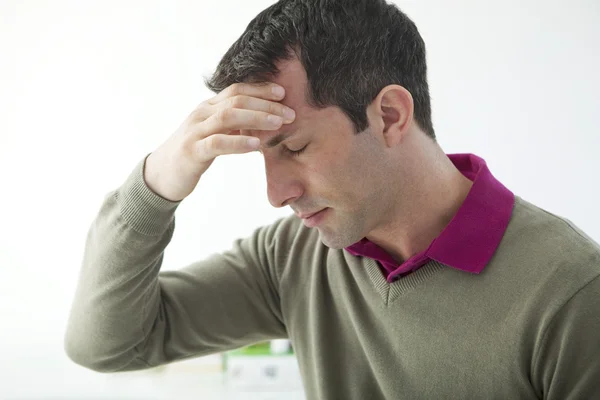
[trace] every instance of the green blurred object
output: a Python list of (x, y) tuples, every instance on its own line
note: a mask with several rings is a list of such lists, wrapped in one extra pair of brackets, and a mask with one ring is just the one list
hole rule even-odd
[(237, 355), (250, 356), (262, 355), (261, 356), (267, 355), (271, 355), (270, 344), (269, 342), (264, 342), (233, 350), (227, 353), (233, 356)]
[[(263, 342), (230, 351), (227, 353), (234, 356), (237, 355), (250, 356), (255, 355), (259, 356), (278, 355), (293, 355), (294, 353), (291, 345), (288, 340), (278, 340), (280, 341)], [(282, 350), (282, 344), (284, 347), (288, 347)], [(287, 344), (283, 344), (284, 342)]]

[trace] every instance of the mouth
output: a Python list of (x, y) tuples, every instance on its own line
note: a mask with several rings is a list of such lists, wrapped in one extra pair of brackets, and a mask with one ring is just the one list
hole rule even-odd
[(302, 219), (307, 219), (317, 214), (322, 211), (323, 211), (323, 209), (318, 211), (310, 213), (303, 213), (297, 214), (298, 217)]
[(298, 216), (302, 219), (305, 226), (310, 227), (315, 227), (321, 223), (325, 217), (329, 208), (325, 208), (315, 213), (313, 213), (299, 214)]

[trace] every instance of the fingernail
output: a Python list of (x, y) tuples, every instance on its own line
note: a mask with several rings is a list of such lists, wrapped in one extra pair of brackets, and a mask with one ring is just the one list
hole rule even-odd
[(281, 125), (283, 121), (281, 117), (273, 115), (269, 115), (267, 118), (269, 122), (272, 126), (277, 126)]
[(260, 139), (255, 137), (254, 137), (247, 139), (248, 146), (255, 149), (259, 148), (260, 144)]
[(280, 97), (284, 96), (285, 92), (283, 88), (279, 86), (274, 86), (272, 89), (273, 94), (278, 97)]
[(286, 120), (286, 121), (290, 122), (294, 120), (295, 118), (295, 111), (289, 108), (285, 108), (287, 109), (284, 109), (284, 116)]

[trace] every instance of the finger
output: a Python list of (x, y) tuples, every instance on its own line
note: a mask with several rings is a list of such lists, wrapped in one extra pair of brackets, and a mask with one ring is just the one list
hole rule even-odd
[(227, 98), (219, 103), (210, 107), (216, 107), (217, 109), (230, 108), (245, 109), (249, 110), (260, 111), (279, 116), (284, 118), (284, 122), (290, 123), (294, 121), (296, 115), (294, 110), (280, 103), (244, 95), (235, 95), (237, 96)]
[(245, 83), (238, 83), (231, 85), (207, 102), (210, 104), (216, 104), (224, 100), (224, 99), (238, 95), (242, 95), (261, 98), (268, 100), (281, 101), (285, 95), (285, 89), (279, 85), (272, 83), (249, 84)]
[(290, 123), (294, 121), (296, 117), (295, 111), (291, 108), (286, 106), (279, 102), (271, 101), (244, 95), (238, 95), (226, 98), (222, 101), (216, 104), (202, 104), (194, 110), (191, 120), (198, 122), (203, 121), (208, 118), (213, 114), (224, 108), (234, 108), (260, 111), (279, 116), (284, 118), (284, 123)]
[(226, 133), (237, 130), (278, 130), (283, 124), (283, 118), (265, 112), (241, 109), (233, 108), (225, 108), (214, 114), (200, 124), (197, 134), (197, 139), (201, 139), (219, 133)]
[[(260, 144), (260, 139), (244, 136), (232, 136), (225, 134), (215, 134), (196, 142), (196, 152), (200, 157), (200, 161), (204, 162), (213, 159), (217, 156), (231, 154), (242, 154), (257, 150)], [(251, 144), (253, 140), (255, 144)]]

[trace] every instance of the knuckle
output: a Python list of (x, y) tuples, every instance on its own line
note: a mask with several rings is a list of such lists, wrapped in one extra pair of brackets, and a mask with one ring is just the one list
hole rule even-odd
[(235, 106), (236, 101), (236, 97), (228, 97), (223, 103), (223, 108), (227, 109), (236, 108), (236, 104)]
[(281, 115), (283, 111), (283, 107), (281, 104), (270, 102), (269, 105), (268, 111), (270, 114)]
[(229, 99), (229, 104), (231, 108), (244, 108), (246, 101), (245, 102), (245, 97), (240, 95), (238, 95)]
[(262, 127), (263, 126), (271, 126), (271, 124), (268, 119), (269, 115), (270, 114), (262, 114), (262, 113), (254, 116), (254, 119), (256, 126)]
[(226, 125), (231, 116), (231, 108), (222, 108), (216, 112), (215, 117), (216, 121), (222, 125)]
[(217, 152), (220, 148), (222, 145), (222, 141), (220, 137), (218, 136), (213, 135), (205, 139), (205, 148), (210, 152)]
[(241, 83), (235, 83), (230, 86), (230, 95), (233, 96), (239, 95), (244, 93), (243, 84)]

